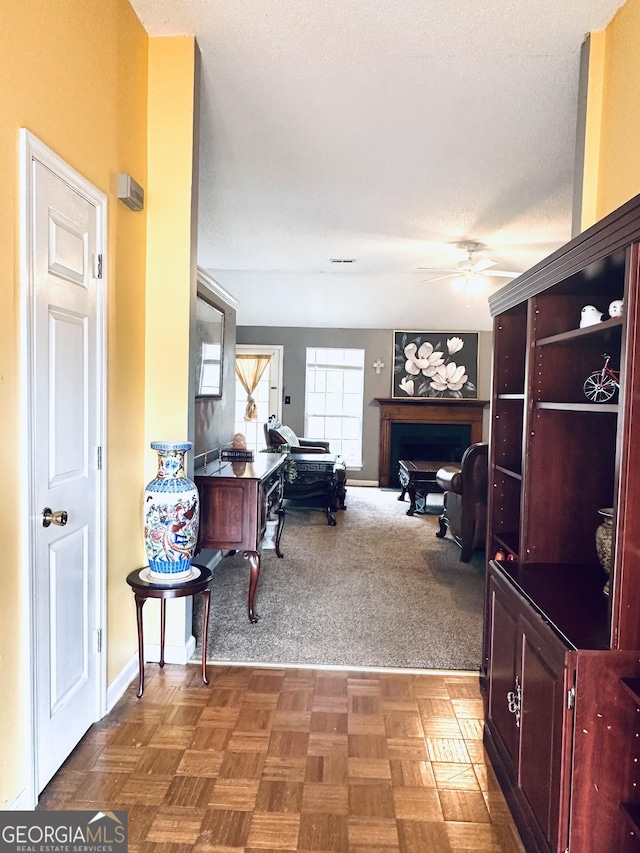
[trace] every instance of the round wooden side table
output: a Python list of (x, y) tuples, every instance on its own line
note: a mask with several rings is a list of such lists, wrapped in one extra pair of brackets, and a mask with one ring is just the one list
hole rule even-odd
[(164, 667), (164, 653), (166, 610), (166, 599), (177, 598), (201, 594), (204, 600), (202, 630), (202, 679), (205, 684), (209, 683), (206, 672), (207, 637), (210, 605), (210, 594), (209, 585), (213, 575), (210, 569), (201, 565), (192, 564), (193, 570), (198, 570), (199, 574), (185, 581), (166, 584), (144, 575), (148, 572), (148, 567), (135, 570), (129, 574), (126, 580), (133, 590), (135, 599), (137, 624), (139, 672), (138, 698), (142, 697), (144, 686), (144, 644), (142, 611), (145, 601), (149, 598), (161, 599), (160, 654), (159, 666)]

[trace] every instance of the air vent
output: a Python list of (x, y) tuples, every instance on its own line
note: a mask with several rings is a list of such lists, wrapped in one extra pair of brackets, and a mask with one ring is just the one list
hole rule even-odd
[(355, 263), (356, 258), (331, 258), (329, 263), (336, 264), (351, 264)]

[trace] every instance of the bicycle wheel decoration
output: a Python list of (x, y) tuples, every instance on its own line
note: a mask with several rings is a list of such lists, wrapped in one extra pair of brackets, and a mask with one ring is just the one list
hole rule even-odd
[(608, 376), (602, 376), (602, 371), (595, 371), (585, 381), (583, 386), (584, 392), (586, 397), (593, 402), (607, 402), (613, 397), (618, 387), (616, 382)]
[(611, 357), (608, 353), (603, 353), (604, 364), (600, 370), (592, 372), (585, 381), (583, 385), (584, 394), (591, 402), (602, 403), (609, 401), (614, 395), (619, 388), (619, 371), (611, 369), (609, 365)]

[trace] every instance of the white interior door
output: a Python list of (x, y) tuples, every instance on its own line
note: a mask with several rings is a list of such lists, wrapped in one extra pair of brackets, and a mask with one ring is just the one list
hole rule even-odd
[(26, 167), (30, 170), (29, 217), (31, 313), (28, 331), (32, 356), (29, 387), (31, 418), (32, 587), (35, 603), (33, 630), (35, 753), (36, 791), (41, 791), (100, 713), (101, 681), (100, 651), (102, 554), (101, 539), (101, 377), (102, 315), (98, 293), (102, 235), (100, 209), (65, 178), (33, 157)]

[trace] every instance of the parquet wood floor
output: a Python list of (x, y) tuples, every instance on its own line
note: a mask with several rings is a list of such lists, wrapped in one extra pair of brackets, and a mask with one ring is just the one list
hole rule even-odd
[(482, 745), (482, 704), (475, 676), (209, 666), (210, 686), (203, 685), (198, 666), (147, 666), (144, 697), (136, 700), (134, 683), (111, 713), (91, 729), (42, 794), (38, 809), (127, 809), (131, 853), (344, 853), (522, 853), (523, 849)]

